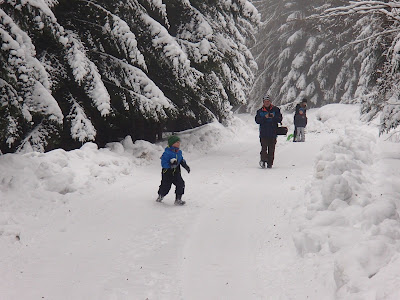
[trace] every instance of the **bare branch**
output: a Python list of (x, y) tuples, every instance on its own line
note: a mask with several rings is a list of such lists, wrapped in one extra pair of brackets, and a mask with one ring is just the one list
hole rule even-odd
[(390, 136), (385, 139), (385, 141), (392, 141), (393, 136), (398, 135), (400, 132), (399, 130), (395, 130), (397, 131), (392, 132)]

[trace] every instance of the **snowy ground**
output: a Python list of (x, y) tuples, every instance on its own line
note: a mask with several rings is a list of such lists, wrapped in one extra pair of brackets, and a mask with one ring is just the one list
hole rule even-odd
[[(260, 169), (258, 165), (259, 152), (258, 129), (253, 116), (241, 114), (228, 129), (214, 123), (182, 134), (182, 150), (193, 172), (182, 174), (186, 182), (185, 207), (173, 206), (174, 196), (172, 190), (162, 203), (155, 202), (161, 171), (159, 159), (165, 145), (154, 145), (141, 141), (134, 143), (128, 138), (121, 143), (114, 143), (105, 149), (99, 149), (93, 144), (86, 144), (81, 149), (68, 152), (57, 150), (45, 154), (33, 153), (0, 156), (0, 299), (277, 299), (400, 299), (400, 145), (379, 138), (376, 125), (358, 122), (358, 107), (337, 104), (310, 111), (305, 143), (292, 143), (279, 136), (274, 167), (270, 169)], [(285, 115), (285, 124), (292, 123), (292, 115)]]

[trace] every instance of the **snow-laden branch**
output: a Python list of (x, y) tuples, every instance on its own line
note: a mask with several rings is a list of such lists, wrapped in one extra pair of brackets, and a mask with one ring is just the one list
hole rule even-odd
[(143, 54), (138, 50), (138, 45), (135, 34), (131, 30), (127, 23), (119, 17), (96, 3), (92, 1), (88, 0), (80, 0), (92, 6), (106, 14), (109, 18), (109, 20), (106, 20), (105, 25), (101, 26), (103, 30), (107, 30), (110, 34), (118, 40), (123, 48), (126, 54), (132, 62), (137, 64), (146, 71), (147, 69)]
[(157, 9), (166, 25), (169, 29), (170, 25), (168, 19), (166, 5), (162, 3), (162, 0), (147, 0), (148, 3), (153, 10)]
[(94, 141), (97, 133), (95, 128), (90, 120), (85, 113), (85, 112), (81, 105), (71, 95), (69, 101), (72, 104), (70, 112), (67, 118), (71, 120), (71, 137), (76, 140), (80, 141), (82, 143), (89, 141)]
[(400, 2), (396, 2), (390, 1), (391, 2), (375, 1), (349, 1), (349, 5), (341, 6), (327, 9), (318, 16), (315, 15), (310, 17), (311, 18), (319, 17), (322, 18), (329, 18), (339, 16), (354, 14), (367, 14), (378, 13), (382, 14), (386, 16), (390, 19), (394, 21), (400, 21), (399, 11), (400, 9)]
[(25, 91), (21, 96), (25, 99), (22, 99), (29, 109), (25, 111), (24, 116), (27, 121), (31, 121), (32, 117), (31, 112), (40, 112), (48, 116), (49, 119), (62, 124), (63, 115), (57, 101), (51, 96), (49, 75), (43, 66), (36, 57), (36, 51), (31, 39), (1, 8), (0, 10), (0, 37), (3, 42), (1, 49), (7, 56), (7, 64), (9, 72), (17, 79), (18, 84), (23, 84), (26, 86)]
[(384, 35), (400, 31), (400, 28), (396, 29), (390, 30), (386, 30), (382, 32), (377, 33), (368, 37), (363, 39), (359, 39), (351, 42), (343, 47), (348, 46), (361, 43), (378, 37)]
[(85, 49), (82, 42), (76, 37), (74, 33), (66, 31), (68, 33), (68, 38), (69, 42), (68, 47), (67, 58), (72, 70), (75, 79), (79, 84), (84, 86), (85, 90), (102, 116), (108, 115), (111, 109), (110, 101), (110, 96), (102, 81), (101, 77), (95, 64), (87, 57)]
[(134, 105), (140, 110), (143, 115), (156, 120), (167, 118), (166, 110), (172, 113), (176, 113), (177, 109), (171, 100), (167, 98), (157, 85), (148, 77), (144, 71), (139, 68), (135, 67), (116, 57), (103, 52), (92, 51), (111, 61), (113, 66), (118, 65), (118, 69), (109, 68), (107, 63), (102, 67), (105, 75), (102, 79), (105, 83), (109, 84), (125, 91), (131, 95), (132, 103)]

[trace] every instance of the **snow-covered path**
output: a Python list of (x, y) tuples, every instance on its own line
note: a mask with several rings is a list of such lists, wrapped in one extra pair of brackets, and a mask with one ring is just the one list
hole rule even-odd
[[(185, 155), (192, 169), (191, 174), (183, 174), (187, 187), (185, 197), (188, 205), (176, 208), (173, 204), (173, 189), (162, 204), (154, 203), (159, 182), (159, 166), (157, 161), (149, 167), (139, 168), (136, 174), (124, 178), (93, 195), (69, 199), (63, 207), (56, 208), (48, 222), (49, 227), (42, 228), (42, 234), (35, 234), (35, 238), (20, 253), (20, 265), (14, 266), (21, 271), (14, 287), (2, 288), (8, 291), (10, 299), (16, 299), (23, 295), (35, 298), (59, 298), (61, 293), (67, 299), (128, 299), (133, 295), (137, 299), (263, 299), (295, 298), (297, 289), (303, 289), (308, 276), (298, 270), (299, 266), (295, 263), (297, 256), (292, 239), (293, 229), (290, 223), (291, 208), (298, 205), (306, 177), (312, 172), (314, 158), (324, 140), (310, 136), (308, 143), (287, 143), (281, 136), (277, 148), (274, 169), (262, 169), (258, 166), (259, 146), (257, 127), (238, 136), (234, 144), (228, 143), (200, 157)], [(48, 279), (53, 276), (55, 281), (49, 285)], [(21, 281), (25, 291), (20, 291)]]
[[(183, 169), (183, 176), (186, 182), (185, 207), (173, 206), (174, 196), (173, 189), (161, 204), (154, 202), (161, 176), (158, 157), (151, 159), (150, 163), (130, 168), (118, 153), (112, 156), (90, 150), (70, 153), (68, 162), (63, 161), (65, 154), (54, 152), (38, 168), (43, 179), (37, 186), (53, 184), (41, 196), (33, 189), (20, 194), (10, 194), (10, 204), (2, 204), (3, 208), (16, 213), (12, 218), (7, 213), (0, 215), (1, 237), (8, 242), (1, 244), (0, 299), (196, 299), (334, 299), (341, 277), (334, 274), (334, 255), (341, 252), (337, 250), (330, 252), (318, 246), (322, 239), (302, 217), (308, 185), (315, 179), (315, 164), (318, 154), (322, 162), (324, 158), (320, 151), (322, 146), (332, 143), (335, 136), (342, 137), (344, 132), (342, 127), (334, 133), (330, 130), (315, 131), (312, 122), (305, 143), (290, 143), (279, 137), (273, 169), (262, 169), (258, 166), (259, 150), (258, 133), (252, 116), (242, 116), (242, 122), (249, 124), (239, 128), (231, 139), (207, 150), (183, 152), (192, 170), (189, 175)], [(65, 187), (60, 183), (71, 174), (64, 170), (70, 167), (83, 169), (73, 177), (80, 179)], [(71, 157), (85, 157), (89, 151), (95, 164), (88, 167), (77, 164)], [(344, 218), (320, 217), (315, 226)], [(81, 190), (64, 194), (47, 191), (56, 189), (65, 191), (81, 185)], [(52, 163), (63, 166), (62, 180), (57, 182), (57, 168)], [(84, 172), (87, 168), (97, 181), (85, 181)], [(382, 267), (388, 263), (383, 259), (377, 259), (375, 265)], [(388, 257), (400, 262), (399, 255), (392, 251)], [(395, 229), (386, 225), (387, 231), (395, 239)], [(296, 240), (300, 227), (308, 229)], [(398, 219), (386, 211), (385, 216), (393, 221)], [(17, 195), (26, 195), (34, 200), (18, 199)], [(44, 178), (43, 167), (53, 176)], [(337, 227), (321, 227), (330, 229), (333, 236)], [(303, 256), (297, 252), (304, 246)], [(331, 192), (342, 188), (338, 184)], [(393, 281), (394, 290), (399, 281)], [(337, 240), (346, 245), (347, 240)]]
[(291, 210), (298, 205), (302, 198), (305, 181), (312, 173), (313, 160), (320, 147), (325, 141), (321, 136), (311, 137), (309, 143), (287, 143), (281, 136), (277, 145), (275, 165), (272, 169), (261, 169), (257, 166), (260, 148), (256, 131), (244, 133), (234, 144), (225, 145), (206, 159), (202, 158), (195, 162), (196, 172), (189, 181), (200, 182), (189, 192), (193, 201), (201, 203), (201, 207), (190, 231), (190, 236), (185, 245), (182, 286), (184, 299), (294, 299), (312, 277), (311, 270), (299, 270), (300, 266), (296, 262), (298, 258), (292, 238), (295, 229), (290, 223)]

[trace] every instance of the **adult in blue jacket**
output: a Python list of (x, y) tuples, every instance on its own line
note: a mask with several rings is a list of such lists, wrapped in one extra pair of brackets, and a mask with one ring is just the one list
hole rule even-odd
[(282, 116), (279, 108), (272, 105), (271, 100), (269, 96), (265, 96), (263, 100), (263, 107), (258, 110), (255, 117), (255, 121), (259, 126), (259, 134), (261, 146), (260, 159), (260, 166), (265, 169), (265, 164), (267, 164), (267, 168), (272, 168), (273, 163), (274, 159), (275, 148), (277, 139), (277, 131), (278, 123), (282, 122)]
[(185, 183), (181, 175), (181, 171), (180, 166), (186, 169), (189, 174), (190, 169), (183, 157), (182, 152), (179, 148), (180, 146), (180, 138), (174, 135), (168, 138), (168, 147), (166, 147), (164, 152), (161, 157), (162, 174), (162, 178), (160, 186), (159, 186), (157, 202), (161, 202), (165, 196), (169, 193), (172, 184), (174, 184), (176, 188), (175, 191), (176, 197), (175, 201), (175, 205), (184, 205), (185, 201), (182, 200), (182, 196), (184, 193)]

